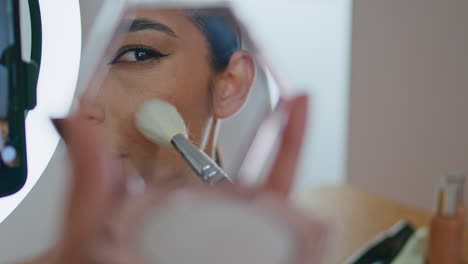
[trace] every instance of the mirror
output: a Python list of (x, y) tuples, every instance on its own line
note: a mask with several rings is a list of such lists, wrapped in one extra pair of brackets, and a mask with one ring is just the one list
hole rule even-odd
[[(175, 106), (188, 128), (189, 141), (202, 150), (233, 178), (239, 174), (239, 170), (260, 125), (277, 105), (280, 84), (244, 26), (231, 7), (224, 5), (209, 5), (200, 7), (173, 5), (143, 5), (127, 4), (119, 7), (113, 6), (104, 7), (89, 38), (89, 42), (85, 50), (78, 87), (79, 96), (74, 108), (97, 127), (114, 158), (118, 160), (126, 174), (137, 173), (152, 187), (197, 185), (203, 183), (194, 174), (184, 159), (176, 151), (159, 146), (145, 137), (135, 126), (135, 115), (144, 103), (151, 99), (163, 100)], [(248, 180), (252, 183), (261, 180), (257, 178)]]
[[(253, 185), (261, 181), (261, 172), (267, 169), (268, 154), (274, 153), (275, 139), (281, 132), (281, 116), (274, 114), (278, 103), (281, 85), (252, 39), (247, 29), (230, 6), (224, 5), (195, 6), (169, 5), (124, 5), (119, 10), (114, 6), (104, 7), (90, 36), (88, 45), (85, 50), (78, 89), (79, 95), (73, 110), (93, 124), (112, 157), (129, 180), (138, 178), (143, 185), (136, 186), (166, 191), (187, 187), (206, 186), (204, 179), (197, 174), (179, 152), (170, 146), (170, 142), (155, 142), (142, 133), (137, 124), (137, 114), (147, 101), (156, 99), (172, 104), (182, 118), (188, 130), (188, 141), (202, 151), (222, 169), (232, 181), (245, 181)], [(149, 221), (154, 224), (163, 222), (173, 227), (184, 226), (193, 231), (213, 228), (202, 225), (209, 222), (210, 215), (232, 215), (231, 221), (250, 221), (243, 224), (256, 223), (269, 228), (252, 230), (262, 242), (256, 247), (239, 245), (239, 252), (248, 252), (247, 246), (255, 256), (240, 263), (288, 263), (287, 259), (291, 259), (292, 250), (289, 230), (280, 223), (266, 221), (255, 213), (252, 218), (243, 218), (253, 212), (240, 210), (244, 205), (215, 203), (207, 209), (205, 204), (189, 203), (190, 208), (200, 206), (197, 216), (192, 215), (193, 211), (183, 211), (184, 219), (193, 224), (188, 225), (178, 221)], [(153, 259), (183, 263), (198, 257), (209, 256), (218, 259), (213, 255), (197, 252), (196, 257), (181, 257), (174, 261), (173, 256), (191, 255), (188, 251), (179, 251), (169, 245), (162, 253), (161, 246), (168, 237), (163, 231), (169, 228), (159, 226), (148, 240), (149, 252), (159, 252)], [(256, 146), (254, 138), (259, 128), (266, 119), (271, 136), (267, 142), (262, 141), (261, 149), (267, 149), (266, 153), (258, 153), (249, 147)], [(149, 121), (169, 123), (163, 111), (158, 111)], [(270, 241), (278, 250), (272, 260), (262, 261), (264, 257), (274, 255), (264, 251), (272, 248)], [(214, 245), (207, 236), (220, 233), (211, 231), (199, 238), (207, 238), (207, 245)], [(249, 160), (255, 161), (257, 169), (243, 162), (250, 155)], [(240, 232), (235, 228), (224, 226), (221, 231)], [(261, 240), (273, 234), (274, 238), (267, 241)], [(241, 169), (243, 177), (237, 178)], [(227, 258), (237, 262), (236, 258)], [(235, 211), (244, 212), (236, 215)], [(173, 237), (180, 237), (174, 232)]]

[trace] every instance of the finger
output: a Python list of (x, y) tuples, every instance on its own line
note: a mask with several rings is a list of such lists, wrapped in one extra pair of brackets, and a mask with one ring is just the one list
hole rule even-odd
[(62, 246), (62, 254), (66, 255), (68, 259), (75, 259), (78, 263), (81, 256), (86, 255), (84, 252), (92, 239), (99, 230), (111, 210), (116, 191), (119, 182), (116, 175), (111, 175), (114, 170), (107, 157), (104, 148), (97, 138), (92, 126), (85, 119), (73, 118), (68, 120), (55, 121), (54, 123), (66, 142), (69, 155), (71, 162), (71, 172), (72, 176), (68, 203), (65, 212), (64, 226)]
[(278, 153), (275, 159), (270, 173), (266, 180), (264, 187), (265, 190), (270, 191), (285, 197), (289, 194), (294, 180), (298, 164), (300, 152), (302, 145), (305, 131), (308, 105), (308, 97), (305, 95), (299, 96), (287, 102), (285, 107), (289, 109), (289, 114), (288, 123), (283, 133)]

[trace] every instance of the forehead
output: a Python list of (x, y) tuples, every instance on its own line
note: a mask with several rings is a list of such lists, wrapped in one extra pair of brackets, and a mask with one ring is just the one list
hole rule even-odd
[(130, 11), (128, 16), (134, 19), (146, 19), (146, 20), (162, 24), (164, 26), (166, 26), (175, 33), (176, 36), (183, 37), (187, 34), (202, 34), (198, 29), (193, 23), (188, 14), (188, 12), (183, 9), (164, 9), (144, 8), (139, 9), (135, 9)]

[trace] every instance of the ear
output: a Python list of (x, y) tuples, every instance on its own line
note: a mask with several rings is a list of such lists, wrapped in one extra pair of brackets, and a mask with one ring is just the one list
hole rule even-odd
[(232, 55), (227, 67), (216, 80), (213, 92), (213, 107), (214, 117), (220, 119), (226, 118), (234, 114), (242, 107), (246, 100), (253, 82), (255, 71), (255, 66), (251, 55), (246, 51), (237, 51)]

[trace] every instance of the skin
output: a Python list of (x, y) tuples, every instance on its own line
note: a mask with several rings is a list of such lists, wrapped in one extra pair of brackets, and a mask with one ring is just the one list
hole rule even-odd
[[(227, 68), (220, 72), (214, 70), (211, 64), (209, 44), (202, 33), (181, 10), (145, 10), (137, 12), (137, 18), (152, 20), (165, 25), (172, 30), (174, 34), (153, 30), (143, 30), (125, 33), (116, 52), (107, 55), (105, 59), (112, 62), (108, 65), (108, 71), (95, 98), (85, 95), (81, 102), (82, 111), (88, 119), (94, 123), (103, 139), (107, 142), (113, 156), (120, 161), (127, 174), (138, 173), (154, 186), (170, 188), (188, 185), (192, 186), (203, 184), (177, 153), (171, 149), (165, 149), (144, 138), (137, 130), (134, 123), (134, 116), (144, 102), (151, 98), (158, 98), (172, 103), (178, 110), (188, 126), (190, 140), (210, 155), (214, 155), (216, 120), (228, 117), (238, 111), (245, 101), (253, 80), (254, 66), (251, 56), (246, 51), (238, 51), (233, 55)], [(147, 56), (148, 52), (139, 53), (143, 50), (127, 50), (133, 47), (144, 47), (161, 54), (155, 57)]]

